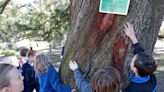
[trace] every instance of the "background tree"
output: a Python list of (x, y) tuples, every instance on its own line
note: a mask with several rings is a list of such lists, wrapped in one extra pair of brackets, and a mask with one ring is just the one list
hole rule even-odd
[(146, 53), (151, 55), (158, 35), (161, 24), (163, 19), (162, 18), (164, 14), (163, 6), (164, 4), (164, 0), (131, 0), (129, 10), (128, 16), (125, 16), (110, 14), (99, 13), (98, 8), (99, 10), (99, 0), (71, 0), (70, 11), (71, 18), (70, 27), (70, 31), (68, 36), (68, 40), (66, 44), (66, 50), (60, 71), (60, 75), (63, 81), (68, 84), (74, 86), (74, 81), (72, 77), (72, 72), (68, 68), (68, 64), (70, 60), (76, 60), (78, 63), (86, 79), (90, 80), (94, 73), (97, 69), (106, 66), (114, 66), (120, 71), (122, 80), (122, 87), (124, 87), (128, 84), (127, 82), (127, 78), (128, 72), (127, 74), (128, 67), (132, 57), (132, 50), (131, 46), (132, 44), (125, 36), (123, 32), (124, 26), (128, 21), (134, 25), (136, 34), (139, 41), (144, 49)]
[(1, 33), (3, 34), (0, 38), (4, 41), (11, 41), (11, 39), (15, 41), (18, 41), (24, 39), (42, 40), (46, 41), (51, 42), (57, 43), (55, 42), (60, 42), (61, 39), (62, 41), (63, 33), (66, 32), (68, 29), (68, 21), (69, 15), (68, 17), (68, 12), (67, 8), (69, 4), (69, 2), (65, 0), (58, 2), (60, 1), (48, 0), (50, 1), (40, 0), (33, 0), (35, 1), (30, 3), (24, 4), (18, 4), (13, 1), (11, 1), (5, 9), (5, 11), (0, 16), (0, 25)]

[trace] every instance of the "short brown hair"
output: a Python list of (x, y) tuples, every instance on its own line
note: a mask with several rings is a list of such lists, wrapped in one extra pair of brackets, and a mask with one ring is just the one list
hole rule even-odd
[(110, 67), (106, 68), (108, 67), (100, 69), (95, 73), (94, 77), (93, 75), (92, 84), (92, 92), (119, 92), (120, 90), (120, 74), (118, 70), (113, 67)]
[(20, 49), (20, 56), (25, 57), (26, 57), (26, 55), (29, 50), (27, 48), (24, 48)]
[(144, 77), (153, 73), (157, 68), (157, 64), (153, 57), (144, 53), (145, 52), (141, 52), (141, 53), (136, 54), (136, 60), (134, 62), (134, 67), (136, 67), (138, 71), (138, 74), (142, 77)]
[(8, 87), (10, 84), (9, 78), (8, 75), (9, 71), (15, 67), (9, 64), (0, 64), (0, 90), (4, 88), (4, 87)]

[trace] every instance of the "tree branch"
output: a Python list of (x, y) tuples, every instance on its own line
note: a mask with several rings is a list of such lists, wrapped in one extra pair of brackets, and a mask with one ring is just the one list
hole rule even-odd
[(11, 0), (7, 0), (2, 4), (0, 6), (0, 14), (2, 14), (4, 10), (7, 5)]

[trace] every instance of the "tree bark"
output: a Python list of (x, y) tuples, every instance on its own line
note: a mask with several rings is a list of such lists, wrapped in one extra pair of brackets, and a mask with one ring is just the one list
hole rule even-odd
[(65, 83), (70, 85), (73, 87), (75, 86), (72, 72), (69, 68), (68, 64), (70, 60), (74, 60), (78, 62), (79, 67), (87, 80), (90, 81), (92, 77), (96, 70), (102, 67), (107, 66), (114, 66), (120, 71), (122, 80), (121, 83), (123, 88), (127, 86), (128, 82), (128, 67), (130, 62), (133, 55), (131, 45), (132, 45), (131, 41), (127, 38), (122, 30), (124, 29), (124, 25), (128, 21), (134, 25), (136, 34), (139, 41), (144, 49), (146, 53), (151, 55), (157, 38), (162, 21), (162, 18), (164, 14), (163, 8), (164, 0), (131, 0), (128, 15), (124, 16), (112, 14), (99, 13), (99, 6), (100, 0), (71, 0), (70, 13), (71, 20), (70, 23), (70, 31), (68, 35), (68, 39), (66, 43), (66, 50), (61, 66), (60, 71), (60, 75), (62, 79)]

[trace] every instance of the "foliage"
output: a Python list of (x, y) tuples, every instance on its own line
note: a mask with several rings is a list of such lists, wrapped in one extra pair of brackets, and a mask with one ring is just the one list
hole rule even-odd
[(10, 1), (11, 0), (0, 0), (0, 14), (2, 14), (5, 8)]
[(67, 31), (68, 29), (68, 19), (69, 21), (68, 11), (67, 6), (68, 8), (69, 2), (66, 0), (56, 0), (58, 1), (51, 0), (45, 1), (47, 0), (35, 0), (33, 1), (35, 2), (22, 5), (23, 4), (15, 4), (15, 3), (11, 1), (3, 13), (0, 17), (0, 33), (3, 35), (0, 35), (0, 39), (4, 41), (11, 41), (9, 42), (17, 41), (28, 38), (30, 39), (37, 40), (42, 40), (52, 42), (59, 42), (63, 37), (63, 33)]
[(3, 50), (0, 54), (1, 54), (5, 56), (11, 56), (16, 54), (16, 51), (14, 50)]
[(3, 49), (3, 48), (0, 44), (0, 50)]
[(16, 49), (14, 45), (12, 44), (7, 44), (9, 45), (4, 46), (6, 45), (0, 45), (0, 55), (9, 56), (17, 54), (16, 53)]

